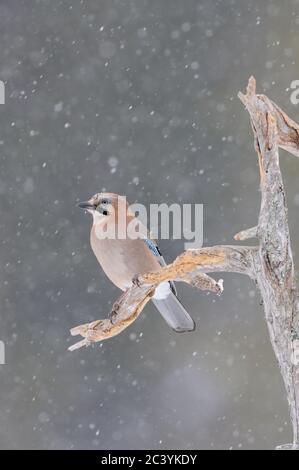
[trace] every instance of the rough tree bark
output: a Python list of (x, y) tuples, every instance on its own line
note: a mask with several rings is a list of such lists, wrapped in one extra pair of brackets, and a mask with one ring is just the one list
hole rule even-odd
[(249, 112), (254, 136), (255, 148), (259, 159), (261, 194), (261, 207), (257, 226), (241, 232), (235, 236), (236, 241), (257, 238), (258, 242), (257, 246), (219, 246), (190, 250), (183, 253), (171, 264), (157, 272), (136, 277), (132, 286), (113, 306), (113, 315), (108, 319), (100, 320), (71, 329), (71, 335), (80, 335), (85, 338), (68, 349), (73, 350), (117, 335), (131, 324), (139, 315), (150, 298), (156, 286), (161, 282), (167, 280), (182, 281), (203, 290), (208, 290), (220, 294), (223, 289), (221, 280), (217, 282), (205, 273), (214, 272), (232, 272), (247, 275), (254, 280), (262, 296), (266, 320), (273, 349), (277, 358), (286, 389), (293, 430), (293, 443), (278, 447), (281, 449), (299, 449), (299, 313), (298, 290), (295, 278), (287, 215), (286, 200), (279, 163), (279, 146), (299, 157), (299, 126), (293, 121), (274, 103), (264, 95), (257, 95), (255, 78), (251, 77), (248, 84), (246, 95), (239, 93), (239, 97)]

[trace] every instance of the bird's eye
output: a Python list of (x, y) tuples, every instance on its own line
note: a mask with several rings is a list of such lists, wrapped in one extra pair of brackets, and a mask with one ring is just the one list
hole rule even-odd
[(109, 212), (107, 206), (109, 207), (109, 204), (111, 204), (111, 201), (108, 199), (100, 199), (100, 201), (97, 208), (98, 212), (105, 216), (109, 215)]
[(101, 214), (105, 216), (107, 216), (109, 212), (108, 213), (107, 206), (109, 203), (109, 201), (107, 200), (101, 200), (101, 201), (97, 208), (97, 211)]

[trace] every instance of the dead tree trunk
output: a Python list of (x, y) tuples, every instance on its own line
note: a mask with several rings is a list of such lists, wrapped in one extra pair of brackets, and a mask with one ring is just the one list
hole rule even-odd
[(286, 389), (293, 430), (293, 443), (278, 447), (281, 449), (299, 449), (299, 314), (298, 291), (296, 284), (288, 224), (286, 200), (279, 163), (279, 146), (299, 157), (299, 126), (286, 115), (280, 108), (264, 95), (256, 95), (256, 80), (252, 77), (249, 81), (246, 96), (239, 92), (239, 97), (249, 112), (254, 136), (255, 147), (259, 161), (261, 188), (261, 207), (257, 226), (241, 232), (235, 236), (235, 240), (245, 240), (257, 237), (258, 245), (254, 247), (238, 246), (219, 246), (190, 250), (183, 253), (171, 264), (157, 272), (139, 276), (132, 286), (113, 307), (113, 322), (109, 319), (100, 320), (71, 329), (71, 335), (80, 335), (85, 338), (68, 349), (73, 350), (114, 336), (121, 332), (137, 318), (150, 298), (156, 286), (162, 281), (171, 280), (186, 282), (202, 290), (210, 290), (218, 294), (222, 292), (222, 282), (217, 282), (205, 273), (214, 272), (233, 272), (247, 275), (254, 280), (262, 295), (266, 320), (273, 349), (277, 358)]

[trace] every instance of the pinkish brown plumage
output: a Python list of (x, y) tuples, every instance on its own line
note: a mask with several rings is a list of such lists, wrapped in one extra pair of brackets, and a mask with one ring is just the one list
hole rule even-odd
[[(78, 203), (80, 207), (92, 214), (93, 222), (90, 234), (90, 241), (93, 252), (106, 275), (117, 287), (124, 291), (129, 288), (135, 275), (158, 270), (166, 264), (155, 242), (148, 237), (146, 228), (138, 221), (138, 227), (143, 229), (141, 238), (130, 238), (127, 233), (127, 228), (131, 222), (136, 222), (135, 214), (131, 212), (125, 197), (112, 193), (97, 193), (86, 202)], [(181, 332), (194, 330), (195, 325), (193, 320), (177, 298), (173, 283), (164, 282), (157, 287), (153, 299), (154, 304), (167, 322), (175, 331)]]

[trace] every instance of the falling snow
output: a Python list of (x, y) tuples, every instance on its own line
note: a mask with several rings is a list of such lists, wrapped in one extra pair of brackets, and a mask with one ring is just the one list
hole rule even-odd
[[(119, 292), (101, 272), (89, 246), (90, 216), (76, 208), (76, 203), (101, 190), (125, 194), (130, 202), (204, 203), (204, 245), (233, 244), (233, 234), (255, 223), (259, 201), (257, 164), (246, 114), (236, 97), (252, 73), (258, 77), (260, 91), (269, 93), (299, 121), (299, 108), (290, 103), (290, 83), (298, 78), (298, 0), (284, 4), (280, 0), (236, 2), (145, 0), (99, 2), (95, 0), (72, 2), (34, 0), (30, 2), (0, 2), (1, 47), (0, 79), (6, 82), (6, 104), (1, 106), (1, 156), (0, 191), (2, 202), (1, 225), (1, 321), (0, 338), (7, 346), (7, 365), (0, 366), (1, 380), (1, 448), (50, 449), (130, 449), (134, 448), (227, 449), (273, 448), (278, 442), (288, 442), (290, 432), (280, 378), (267, 337), (259, 295), (251, 281), (240, 276), (224, 275), (225, 292), (220, 298), (178, 285), (180, 298), (197, 322), (197, 330), (187, 335), (175, 335), (149, 303), (135, 323), (117, 337), (88, 349), (67, 353), (70, 327), (107, 316)], [(291, 159), (284, 160), (293, 229), (297, 222), (299, 201), (296, 167)], [(160, 243), (167, 262), (175, 258), (184, 245), (179, 239)], [(294, 251), (299, 253), (299, 242), (294, 238)]]

